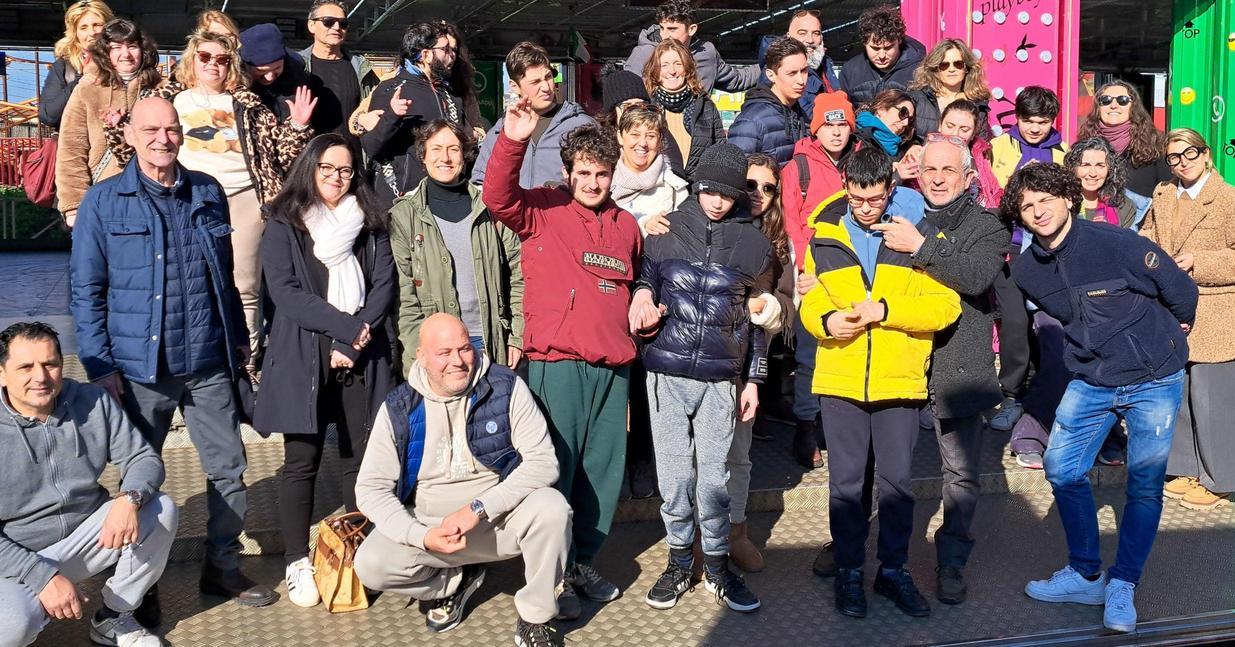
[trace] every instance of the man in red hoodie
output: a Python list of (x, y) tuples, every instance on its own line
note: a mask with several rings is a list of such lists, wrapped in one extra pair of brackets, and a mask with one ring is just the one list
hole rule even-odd
[(539, 118), (525, 97), (507, 109), (503, 126), (489, 161), (481, 199), (495, 218), (513, 230), (523, 242), (525, 353), (529, 360), (529, 386), (546, 412), (560, 467), (558, 487), (573, 507), (573, 546), (559, 599), (558, 619), (578, 619), (582, 611), (578, 594), (598, 602), (612, 601), (622, 594), (617, 587), (599, 576), (591, 565), (610, 529), (624, 474), (629, 366), (637, 354), (626, 317), (642, 251), (642, 238), (635, 218), (612, 202), (609, 189), (620, 150), (613, 134), (595, 125), (582, 126), (565, 135), (561, 148), (565, 187), (521, 189), (519, 171)]
[(844, 92), (819, 93), (815, 98), (810, 129), (811, 135), (796, 142), (792, 158), (782, 170), (782, 198), (786, 229), (793, 246), (796, 264), (799, 271), (803, 271), (803, 261), (808, 254), (809, 242), (813, 235), (812, 216), (821, 204), (842, 195), (844, 186), (839, 168), (841, 158), (850, 151), (855, 119), (853, 107)]

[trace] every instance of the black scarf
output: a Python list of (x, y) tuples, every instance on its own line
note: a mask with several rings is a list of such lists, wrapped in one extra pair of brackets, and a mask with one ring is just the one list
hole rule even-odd
[(674, 93), (669, 92), (658, 86), (653, 92), (653, 99), (655, 103), (672, 112), (677, 113), (682, 113), (692, 102), (695, 97), (688, 86), (684, 86), (682, 89)]

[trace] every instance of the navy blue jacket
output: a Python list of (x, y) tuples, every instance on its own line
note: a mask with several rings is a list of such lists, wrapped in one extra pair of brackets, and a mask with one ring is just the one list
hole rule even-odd
[(1199, 295), (1195, 283), (1159, 246), (1129, 230), (1074, 218), (1063, 243), (1054, 250), (1047, 250), (1034, 241), (1028, 253), (1022, 253), (1012, 265), (1012, 278), (1031, 301), (1062, 323), (1068, 344), (1064, 362), (1069, 371), (1090, 384), (1108, 387), (1126, 386), (1163, 378), (1183, 369), (1188, 357), (1187, 339), (1179, 324), (1193, 324)]
[(219, 332), (210, 328), (210, 321), (221, 322), (228, 366), (235, 374), (239, 361), (232, 349), (248, 344), (248, 335), (239, 296), (234, 284), (228, 204), (219, 183), (207, 174), (179, 168), (190, 202), (190, 244), (197, 245), (202, 266), (184, 269), (190, 274), (205, 270), (208, 280), (196, 285), (210, 290), (210, 295), (177, 293), (181, 281), (168, 282), (168, 243), (164, 224), (142, 186), (136, 158), (120, 174), (90, 187), (79, 208), (70, 261), (71, 285), (71, 309), (75, 322), (80, 359), (91, 381), (119, 371), (131, 381), (149, 384), (158, 380), (161, 349), (164, 342), (164, 301), (175, 298), (210, 299), (218, 318), (189, 317), (187, 325), (186, 372), (200, 370), (217, 347), (208, 341)]
[(732, 212), (719, 222), (708, 218), (693, 195), (668, 216), (671, 224), (669, 233), (646, 238), (639, 287), (652, 290), (654, 302), (668, 307), (656, 337), (642, 349), (643, 364), (648, 371), (706, 381), (742, 379), (761, 383), (766, 376), (767, 341), (763, 329), (751, 323), (746, 299), (774, 290), (773, 275), (776, 262), (770, 242), (754, 224), (745, 203), (735, 205)]
[[(505, 479), (523, 460), (513, 445), (509, 413), (511, 396), (517, 376), (509, 368), (491, 363), (488, 369), (473, 389), (467, 412), (467, 440), (469, 449), (478, 462), (499, 474), (499, 481)], [(424, 450), (425, 418), (422, 395), (406, 382), (389, 393), (386, 399), (387, 411), (393, 427), (394, 445), (399, 457), (401, 472), (395, 493), (405, 505), (413, 502), (416, 483)]]
[[(799, 102), (808, 122), (812, 119), (814, 100), (819, 93), (839, 90), (840, 86), (838, 78), (834, 70), (835, 66), (833, 60), (825, 55), (823, 61), (818, 69), (808, 69), (808, 78), (805, 90)], [(765, 35), (761, 40), (757, 59), (761, 69), (765, 69), (765, 54), (768, 47), (771, 43), (782, 36)], [(759, 84), (765, 86), (771, 85), (765, 74), (760, 75)]]
[(746, 93), (742, 109), (728, 130), (728, 141), (742, 149), (746, 154), (767, 153), (782, 165), (792, 158), (794, 146), (797, 141), (809, 135), (809, 119), (798, 103), (788, 106), (783, 105), (769, 87), (759, 86)]
[(927, 53), (925, 46), (914, 38), (906, 37), (903, 43), (900, 57), (887, 72), (882, 72), (874, 67), (866, 56), (864, 50), (844, 64), (839, 75), (840, 89), (846, 92), (856, 111), (861, 105), (869, 102), (881, 91), (887, 89), (907, 90), (913, 80), (914, 72), (921, 64)]

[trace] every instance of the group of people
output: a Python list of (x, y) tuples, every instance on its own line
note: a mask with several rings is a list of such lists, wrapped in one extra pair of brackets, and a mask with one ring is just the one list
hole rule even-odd
[[(1235, 389), (1235, 351), (1223, 334), (1235, 274), (1235, 191), (1213, 170), (1209, 146), (1194, 130), (1157, 131), (1132, 84), (1103, 84), (1071, 148), (1056, 129), (1060, 99), (1048, 89), (1028, 86), (1015, 98), (1016, 125), (995, 136), (980, 59), (958, 39), (928, 47), (909, 37), (897, 7), (873, 6), (857, 23), (865, 52), (834, 70), (816, 11), (795, 11), (783, 35), (765, 38), (755, 65), (731, 66), (701, 37), (689, 2), (667, 0), (622, 66), (606, 73), (602, 115), (560, 98), (550, 55), (536, 43), (518, 43), (504, 60), (514, 101), (494, 125), (480, 117), (461, 31), (437, 19), (406, 28), (396, 69), (385, 78), (345, 45), (350, 20), (342, 0), (315, 0), (307, 17), (313, 45), (294, 53), (270, 23), (241, 30), (222, 12), (204, 13), (170, 79), (161, 75), (152, 39), (97, 0), (71, 6), (40, 114), (59, 129), (58, 205), (72, 231), (71, 306), (86, 384), (64, 378), (58, 332), (34, 321), (0, 332), (1, 434), (16, 446), (0, 497), (0, 626), (0, 645), (29, 645), (49, 621), (83, 616), (78, 583), (116, 564), (90, 632), (100, 644), (160, 645), (158, 583), (176, 531), (176, 508), (161, 488), (163, 441), (179, 408), (207, 475), (207, 535), (200, 590), (254, 607), (275, 603), (277, 592), (244, 576), (238, 557), (247, 504), (240, 420), (284, 440), (278, 499), (288, 600), (306, 608), (320, 603), (308, 544), (316, 481), (331, 429), (340, 459), (342, 501), (372, 524), (353, 564), (365, 587), (422, 600), (429, 630), (458, 626), (490, 563), (522, 554), (526, 583), (515, 595), (517, 646), (563, 645), (553, 621), (580, 618), (583, 599), (608, 603), (624, 593), (595, 568), (621, 498), (661, 495), (669, 562), (644, 598), (653, 609), (670, 609), (699, 582), (728, 609), (749, 614), (761, 604), (740, 573), (761, 571), (764, 558), (746, 534), (751, 442), (792, 424), (794, 457), (807, 470), (828, 465), (830, 535), (811, 567), (833, 581), (835, 607), (843, 616), (866, 617), (865, 545), (873, 513), (879, 521), (874, 590), (914, 618), (932, 611), (906, 567), (914, 527), (911, 464), (922, 429), (935, 430), (942, 464), (944, 521), (935, 534), (937, 600), (962, 604), (980, 489), (978, 460), (988, 427), (1010, 433), (1018, 464), (1046, 470), (1070, 547), (1066, 567), (1025, 589), (1036, 600), (1104, 605), (1105, 626), (1124, 632), (1136, 627), (1134, 597), (1167, 495), (1194, 509), (1224, 504), (1235, 483), (1218, 405)], [(1128, 466), (1128, 494), (1115, 564), (1103, 571), (1088, 469), (1096, 462)], [(708, 93), (715, 87), (747, 95), (727, 133)], [(120, 469), (120, 493), (112, 499), (96, 481), (109, 461)]]

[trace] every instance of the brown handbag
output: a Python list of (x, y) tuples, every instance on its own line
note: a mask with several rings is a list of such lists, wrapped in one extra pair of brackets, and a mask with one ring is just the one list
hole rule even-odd
[(365, 529), (369, 521), (359, 512), (328, 517), (319, 523), (314, 562), (314, 580), (326, 609), (332, 614), (367, 609), (370, 603), (367, 594), (354, 569), (354, 558), (357, 549), (366, 536)]

